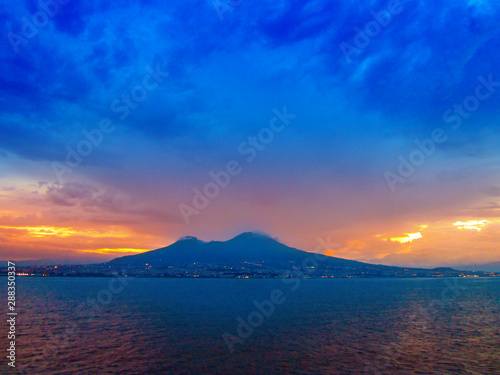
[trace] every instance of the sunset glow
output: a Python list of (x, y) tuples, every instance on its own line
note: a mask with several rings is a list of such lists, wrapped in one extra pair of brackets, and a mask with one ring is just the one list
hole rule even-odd
[[(222, 22), (210, 2), (204, 2), (196, 13), (185, 3), (165, 6), (158, 2), (130, 5), (67, 4), (72, 10), (47, 20), (47, 26), (32, 38), (19, 38), (16, 52), (7, 39), (0, 54), (5, 80), (2, 89), (0, 129), (0, 259), (49, 259), (80, 262), (109, 260), (118, 255), (165, 247), (183, 236), (194, 236), (207, 241), (229, 239), (244, 231), (262, 231), (289, 246), (355, 260), (405, 266), (449, 266), (497, 261), (500, 232), (500, 137), (498, 115), (500, 104), (500, 67), (496, 42), (497, 24), (492, 17), (497, 6), (479, 2), (417, 5), (412, 2), (361, 49), (354, 46), (355, 30), (386, 8), (388, 3), (352, 2), (285, 3), (273, 1), (235, 7)], [(36, 10), (36, 5), (12, 1), (5, 26), (21, 32), (22, 20)], [(461, 42), (451, 44), (448, 35)]]
[(500, 374), (500, 146), (500, 0), (411, 1), (407, 0), (263, 0), (160, 1), (5, 0), (0, 8), (3, 30), (0, 64), (0, 274), (3, 278), (3, 359), (0, 374), (210, 374)]
[(82, 252), (86, 253), (107, 254), (115, 254), (116, 256), (120, 256), (128, 254), (142, 253), (150, 250), (152, 249), (141, 249), (119, 248), (111, 249), (106, 249), (84, 250), (79, 250)]
[(391, 241), (399, 242), (400, 243), (404, 243), (411, 242), (418, 239), (422, 238), (422, 237), (421, 233), (409, 233), (404, 237), (399, 237), (391, 238)]
[(73, 228), (67, 227), (59, 227), (37, 226), (29, 227), (31, 226), (11, 226), (1, 225), (0, 229), (13, 229), (19, 231), (28, 231), (29, 236), (38, 238), (40, 237), (53, 236), (62, 238), (72, 236), (81, 236), (93, 238), (106, 237), (127, 237), (130, 235), (125, 233), (116, 231), (109, 231), (101, 232), (96, 230), (90, 229), (86, 229), (78, 230)]
[(453, 224), (455, 226), (459, 229), (465, 229), (481, 231), (482, 227), (484, 227), (488, 221), (489, 220), (469, 220), (471, 221), (463, 222), (459, 221)]

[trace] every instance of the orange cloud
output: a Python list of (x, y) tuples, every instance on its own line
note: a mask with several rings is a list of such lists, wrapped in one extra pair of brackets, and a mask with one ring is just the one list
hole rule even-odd
[(453, 224), (455, 226), (459, 228), (457, 229), (465, 229), (481, 231), (482, 227), (483, 227), (490, 221), (486, 220), (471, 220), (466, 222), (458, 221)]
[(389, 239), (394, 242), (405, 243), (411, 242), (418, 239), (422, 238), (422, 236), (420, 232), (416, 232), (418, 233), (406, 233), (406, 236), (404, 237), (396, 237)]
[(65, 237), (74, 236), (97, 237), (128, 237), (130, 234), (123, 231), (110, 230), (106, 231), (100, 231), (92, 229), (77, 229), (70, 227), (39, 226), (14, 226), (0, 225), (0, 229), (10, 229), (22, 231), (26, 231), (30, 237), (40, 238), (48, 236)]
[(84, 253), (105, 254), (115, 254), (120, 256), (141, 253), (151, 250), (152, 249), (144, 249), (124, 248), (102, 248), (102, 249), (80, 250), (79, 251)]

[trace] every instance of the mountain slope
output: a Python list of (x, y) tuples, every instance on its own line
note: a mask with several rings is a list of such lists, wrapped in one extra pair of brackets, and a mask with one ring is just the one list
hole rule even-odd
[[(143, 265), (147, 263), (154, 266), (179, 265), (194, 263), (229, 264), (247, 262), (264, 262), (268, 264), (287, 264), (291, 262), (299, 263), (315, 254), (289, 247), (265, 235), (250, 232), (241, 234), (226, 242), (217, 241), (205, 242), (193, 237), (187, 237), (176, 242), (172, 245), (145, 253), (117, 258), (108, 263), (112, 265)], [(370, 265), (364, 263), (332, 257), (324, 257), (324, 261), (318, 262), (331, 267), (343, 267), (362, 268)], [(376, 266), (385, 268), (387, 266)]]
[(457, 266), (457, 269), (468, 271), (474, 271), (495, 272), (500, 272), (500, 262), (492, 262), (494, 263), (481, 264), (469, 265), (465, 265)]

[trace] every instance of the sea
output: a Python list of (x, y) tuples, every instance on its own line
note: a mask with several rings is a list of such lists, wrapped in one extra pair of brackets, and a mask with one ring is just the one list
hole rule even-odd
[[(0, 365), (0, 373), (15, 374), (254, 374), (500, 374), (500, 278), (364, 279), (209, 279), (18, 277), (16, 300), (16, 368), (9, 367), (5, 357)], [(7, 322), (0, 342), (4, 353), (8, 352)], [(1, 289), (0, 298), (7, 310), (6, 287)]]

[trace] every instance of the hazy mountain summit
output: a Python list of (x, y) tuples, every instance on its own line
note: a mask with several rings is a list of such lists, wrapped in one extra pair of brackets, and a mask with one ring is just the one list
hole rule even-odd
[[(120, 264), (137, 265), (146, 263), (154, 265), (201, 263), (224, 264), (247, 262), (285, 263), (294, 262), (300, 262), (314, 254), (287, 246), (265, 234), (256, 232), (245, 232), (227, 241), (214, 241), (206, 242), (192, 236), (187, 236), (166, 247), (144, 253), (114, 259), (110, 264)], [(355, 265), (364, 263), (323, 256), (329, 262), (334, 261), (343, 265), (350, 264)]]
[(113, 268), (142, 269), (141, 274), (153, 274), (174, 276), (178, 277), (201, 276), (213, 277), (223, 275), (258, 277), (265, 275), (290, 275), (298, 271), (319, 277), (438, 277), (446, 276), (455, 277), (462, 275), (464, 271), (458, 271), (447, 267), (443, 267), (430, 270), (417, 268), (377, 265), (350, 260), (308, 252), (287, 246), (265, 234), (256, 232), (245, 232), (227, 241), (213, 241), (205, 242), (193, 236), (183, 237), (176, 242), (166, 247), (140, 254), (117, 258), (106, 264)]
[(427, 269), (378, 265), (343, 259), (304, 251), (285, 245), (265, 234), (254, 232), (245, 232), (227, 241), (203, 241), (193, 236), (182, 237), (176, 242), (166, 247), (139, 254), (117, 258), (109, 262), (77, 268), (75, 266), (43, 267), (27, 271), (34, 273), (68, 276), (107, 276), (119, 274), (135, 277), (180, 277), (184, 278), (195, 277), (250, 278), (290, 278), (319, 277), (323, 278), (338, 277), (345, 278), (354, 277), (358, 278), (389, 277), (442, 277), (497, 276), (483, 272), (459, 271), (446, 267)]

